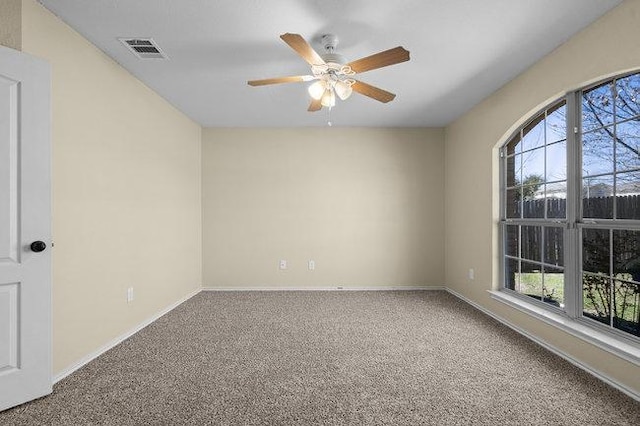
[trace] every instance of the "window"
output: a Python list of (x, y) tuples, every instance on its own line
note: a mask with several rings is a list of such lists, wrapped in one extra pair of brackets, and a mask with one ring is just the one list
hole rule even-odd
[(566, 102), (563, 100), (539, 114), (523, 127), (504, 147), (503, 154), (505, 161), (505, 212), (504, 239), (505, 287), (536, 299), (563, 308), (564, 278), (564, 257), (562, 224), (566, 221), (567, 168), (566, 163)]
[(640, 73), (619, 77), (569, 94), (532, 118), (501, 148), (501, 222), (502, 280), (504, 289), (549, 309), (562, 311), (571, 317), (631, 338), (640, 338)]

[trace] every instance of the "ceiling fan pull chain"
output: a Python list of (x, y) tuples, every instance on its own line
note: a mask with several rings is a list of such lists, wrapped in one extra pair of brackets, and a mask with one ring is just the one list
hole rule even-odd
[(332, 125), (331, 117), (332, 107), (328, 107), (328, 119), (327, 124), (330, 128)]

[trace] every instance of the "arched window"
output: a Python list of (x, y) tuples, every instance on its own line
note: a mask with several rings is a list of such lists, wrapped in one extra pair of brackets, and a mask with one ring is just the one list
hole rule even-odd
[(640, 337), (640, 73), (618, 77), (568, 94), (529, 120), (501, 149), (501, 249), (503, 290), (513, 293), (549, 309), (562, 311), (572, 318), (628, 336)]

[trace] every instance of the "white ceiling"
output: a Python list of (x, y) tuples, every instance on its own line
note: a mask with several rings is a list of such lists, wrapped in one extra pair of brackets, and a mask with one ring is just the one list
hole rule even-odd
[[(622, 0), (615, 0), (269, 0), (38, 0), (45, 6), (192, 119), (206, 127), (268, 127), (325, 126), (329, 111), (307, 112), (309, 101), (305, 82), (259, 87), (248, 87), (247, 80), (294, 75), (309, 74), (309, 66), (278, 37), (285, 32), (300, 33), (320, 52), (319, 39), (325, 33), (337, 34), (340, 40), (337, 51), (352, 60), (400, 45), (411, 51), (411, 61), (358, 75), (361, 80), (397, 94), (395, 101), (385, 104), (357, 94), (343, 102), (338, 100), (331, 113), (331, 120), (335, 126), (418, 127), (446, 125), (523, 71)], [(152, 37), (170, 58), (166, 61), (138, 59), (118, 41), (118, 37)]]

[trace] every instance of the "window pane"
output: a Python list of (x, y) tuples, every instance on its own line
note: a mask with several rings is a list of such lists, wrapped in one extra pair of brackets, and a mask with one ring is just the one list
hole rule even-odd
[(583, 131), (585, 131), (613, 123), (613, 108), (612, 83), (608, 82), (583, 93), (582, 108), (582, 123)]
[(613, 154), (613, 128), (607, 128), (588, 133), (582, 135), (582, 171), (583, 177), (609, 173), (613, 172), (614, 155)]
[(565, 180), (567, 176), (566, 169), (566, 142), (561, 142), (546, 146), (546, 182)]
[(564, 307), (564, 273), (563, 269), (544, 266), (544, 282), (543, 291), (544, 297), (543, 301), (558, 307)]
[(564, 240), (563, 242), (564, 230), (562, 227), (544, 227), (544, 262), (553, 265), (564, 266)]
[(613, 230), (613, 265), (615, 278), (627, 281), (634, 281), (640, 283), (640, 231), (626, 230)]
[[(524, 177), (524, 184), (521, 189), (523, 200), (522, 209), (524, 218), (543, 218), (545, 210), (543, 176), (536, 174), (532, 174)], [(525, 156), (534, 152), (543, 152), (543, 148), (538, 150), (524, 154)]]
[(544, 114), (541, 114), (526, 126), (524, 126), (522, 140), (523, 138), (523, 151), (529, 150), (534, 148), (541, 147), (545, 144), (545, 129)]
[(609, 275), (610, 269), (610, 251), (609, 230), (605, 229), (582, 229), (582, 267), (583, 271), (587, 271), (595, 273), (599, 273)]
[(613, 326), (616, 328), (640, 337), (640, 284), (616, 280), (614, 281), (613, 302)]
[(542, 268), (540, 264), (531, 263), (522, 261), (521, 264), (521, 289), (520, 293), (533, 297), (539, 300), (542, 300), (542, 289), (543, 285), (542, 274)]
[(515, 257), (519, 257), (519, 225), (506, 225), (505, 234), (505, 254)]
[(557, 182), (546, 185), (547, 205), (547, 218), (566, 218), (566, 204), (567, 182)]
[(506, 187), (513, 187), (519, 185), (521, 181), (521, 170), (522, 172), (521, 163), (521, 159), (522, 157), (519, 153), (518, 155), (507, 157), (506, 162)]
[(520, 292), (520, 281), (519, 264), (518, 260), (506, 258), (505, 261), (505, 287), (512, 290)]
[(544, 167), (545, 151), (544, 147), (522, 153), (522, 168), (523, 184), (526, 184), (536, 182), (540, 182), (544, 179), (545, 173)]
[[(522, 207), (523, 207), (523, 218), (543, 218), (545, 211), (545, 202), (544, 198), (537, 198), (535, 199), (529, 198), (524, 200)], [(526, 197), (527, 192), (532, 192), (536, 188), (530, 187), (522, 187)], [(538, 197), (543, 195), (543, 191), (541, 187), (533, 196)]]
[(546, 139), (547, 143), (550, 143), (566, 139), (566, 105), (564, 101), (553, 108), (548, 110), (546, 121)]
[(616, 175), (616, 200), (617, 218), (622, 219), (640, 219), (640, 172), (629, 172)]
[(618, 121), (640, 115), (640, 74), (635, 74), (624, 78), (618, 79), (616, 83), (617, 96), (616, 101), (616, 115)]
[(522, 201), (521, 199), (522, 189), (518, 187), (519, 188), (509, 189), (506, 192), (506, 198), (505, 202), (506, 206), (506, 218), (521, 218), (521, 211)]
[(587, 178), (583, 179), (583, 217), (588, 218), (613, 218), (613, 175), (594, 178)]
[(608, 325), (610, 324), (610, 294), (611, 286), (609, 277), (591, 274), (587, 273), (583, 273), (582, 281), (583, 293), (583, 313), (585, 316)]
[(618, 172), (627, 170), (640, 169), (640, 121), (631, 121), (620, 124), (616, 126), (616, 169)]
[(542, 243), (541, 245), (542, 230), (542, 226), (521, 226), (521, 258), (539, 262), (541, 261)]

